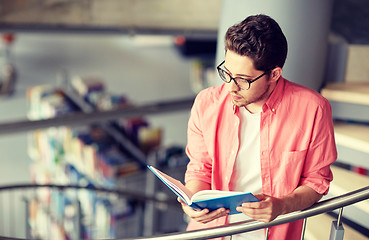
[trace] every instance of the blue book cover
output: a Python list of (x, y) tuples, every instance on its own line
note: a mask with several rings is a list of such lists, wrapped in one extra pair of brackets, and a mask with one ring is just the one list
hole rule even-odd
[(251, 193), (238, 192), (230, 191), (210, 190), (206, 190), (200, 191), (194, 194), (189, 190), (179, 181), (169, 176), (155, 168), (151, 166), (147, 167), (162, 181), (180, 198), (188, 205), (196, 209), (204, 209), (206, 208), (212, 211), (223, 207), (231, 210), (230, 215), (241, 213), (236, 210), (237, 207), (242, 205), (242, 203), (247, 202), (255, 202), (260, 201)]

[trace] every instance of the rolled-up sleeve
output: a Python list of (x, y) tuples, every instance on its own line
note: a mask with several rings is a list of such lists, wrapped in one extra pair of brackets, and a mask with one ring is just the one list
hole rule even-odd
[(334, 133), (331, 109), (330, 104), (326, 100), (326, 104), (319, 108), (316, 114), (314, 128), (312, 134), (312, 139), (309, 150), (307, 153), (305, 164), (300, 181), (300, 185), (305, 185), (310, 187), (320, 194), (327, 194), (330, 183), (334, 178), (330, 169), (330, 165), (337, 159), (337, 154)]

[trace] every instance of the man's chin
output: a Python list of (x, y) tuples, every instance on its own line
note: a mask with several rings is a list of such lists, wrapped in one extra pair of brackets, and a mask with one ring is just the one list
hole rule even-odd
[(234, 106), (241, 107), (245, 106), (245, 103), (244, 102), (240, 102), (238, 101), (232, 100)]

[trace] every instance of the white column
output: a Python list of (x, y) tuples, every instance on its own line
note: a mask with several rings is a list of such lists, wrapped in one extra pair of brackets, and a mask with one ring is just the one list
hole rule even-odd
[[(288, 41), (288, 53), (286, 62), (282, 76), (289, 80), (317, 90), (319, 89), (323, 81), (326, 58), (326, 53), (331, 20), (332, 0), (233, 0), (223, 0), (218, 37), (216, 64), (221, 62), (224, 58), (224, 36), (226, 31), (230, 26), (240, 22), (249, 15), (261, 14), (265, 14), (270, 16), (278, 22)], [(218, 80), (216, 85), (222, 81)]]

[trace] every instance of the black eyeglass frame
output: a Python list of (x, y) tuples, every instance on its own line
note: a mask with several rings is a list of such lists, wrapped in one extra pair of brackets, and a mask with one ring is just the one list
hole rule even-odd
[[(248, 82), (248, 88), (246, 89), (241, 87), (238, 83), (236, 79), (240, 79), (242, 78), (240, 77), (233, 77), (226, 71), (219, 66), (223, 65), (225, 62), (225, 60), (224, 59), (222, 63), (221, 63), (216, 67), (219, 75), (222, 80), (227, 83), (229, 83), (233, 80), (237, 86), (238, 87), (243, 90), (247, 90), (250, 89), (252, 83), (264, 76), (266, 74), (270, 72), (270, 69), (269, 71), (265, 71), (264, 73), (257, 77), (252, 80), (248, 80), (244, 78), (241, 79)], [(230, 80), (228, 81), (224, 78), (223, 73), (227, 74), (230, 78)]]

